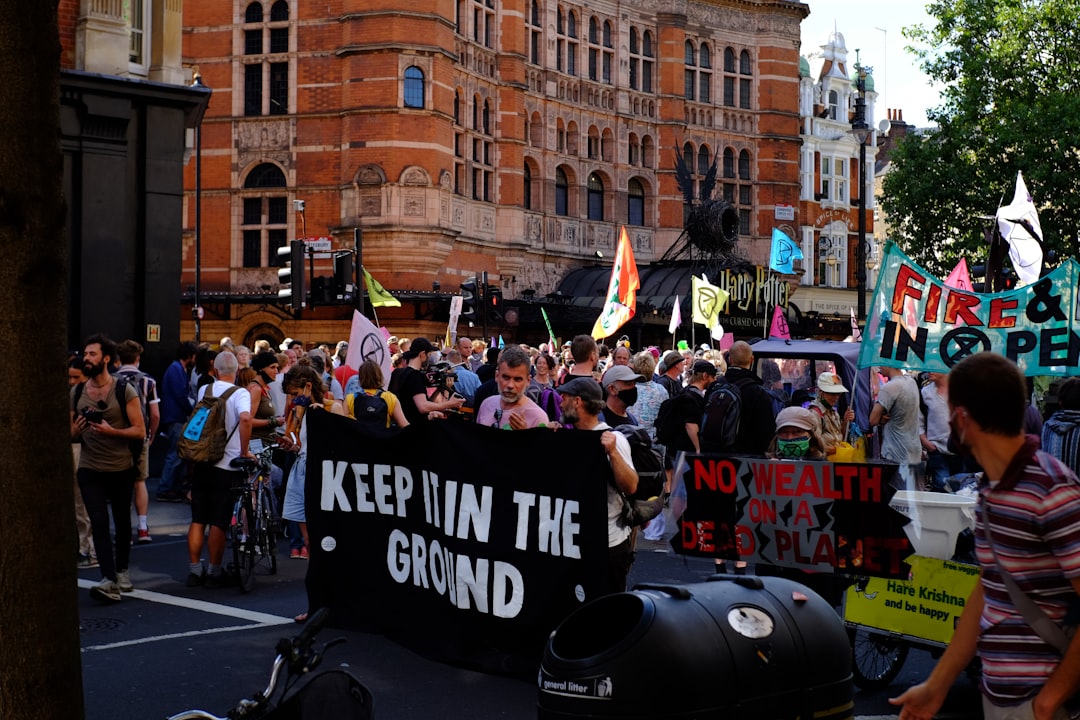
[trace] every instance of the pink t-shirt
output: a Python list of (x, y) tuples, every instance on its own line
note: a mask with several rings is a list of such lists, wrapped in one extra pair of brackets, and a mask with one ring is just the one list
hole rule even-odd
[[(506, 409), (502, 408), (502, 398), (497, 395), (488, 398), (483, 401), (476, 416), (476, 424), (483, 426), (511, 429), (509, 417), (514, 414), (519, 414), (524, 416), (527, 428), (532, 428), (548, 424), (549, 420), (546, 412), (527, 397), (516, 407)], [(498, 421), (495, 420), (498, 414)]]

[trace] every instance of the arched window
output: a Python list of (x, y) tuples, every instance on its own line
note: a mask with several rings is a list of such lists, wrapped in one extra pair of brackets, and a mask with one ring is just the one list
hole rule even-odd
[(636, 179), (630, 179), (627, 188), (627, 222), (631, 225), (641, 226), (645, 225), (645, 191), (640, 181)]
[(699, 67), (707, 69), (711, 69), (711, 52), (707, 44), (703, 43), (702, 44), (699, 51)]
[(693, 147), (691, 143), (688, 142), (683, 145), (683, 159), (684, 163), (690, 172), (693, 172), (694, 168), (694, 160), (695, 156)]
[(567, 33), (569, 37), (576, 38), (578, 37), (576, 14), (571, 11), (567, 17)]
[(688, 66), (696, 66), (696, 53), (693, 45), (689, 40), (684, 42), (684, 63)]
[(491, 134), (490, 121), (490, 100), (485, 99), (483, 106), (482, 117), (482, 127), (483, 133), (489, 135)]
[(404, 90), (403, 94), (404, 102), (404, 106), (410, 108), (424, 108), (424, 74), (422, 70), (415, 66), (411, 66), (405, 69), (404, 78)]
[(591, 173), (588, 179), (587, 189), (588, 199), (588, 219), (600, 221), (604, 220), (604, 188), (603, 181), (597, 173)]
[(590, 17), (589, 22), (589, 27), (588, 38), (590, 43), (600, 45), (599, 24), (596, 17)]
[(735, 178), (735, 158), (734, 151), (730, 148), (725, 148), (723, 155), (723, 159), (722, 174), (724, 178)]
[(569, 189), (567, 177), (565, 171), (561, 167), (556, 169), (555, 180), (555, 211), (557, 216), (568, 216), (568, 207)]
[(269, 163), (262, 163), (250, 171), (244, 183), (244, 189), (278, 188), (282, 188), (286, 187), (286, 179), (282, 170), (276, 165)]
[(540, 9), (538, 0), (532, 0), (531, 5), (531, 24), (534, 26), (540, 26)]
[(459, 92), (455, 90), (453, 105), (453, 114), (454, 124), (459, 125), (461, 124), (461, 118), (460, 114), (461, 108), (461, 98)]
[(746, 150), (742, 150), (739, 155), (738, 166), (738, 173), (739, 179), (746, 180), (751, 180), (751, 166), (750, 153)]
[(254, 2), (247, 6), (245, 13), (245, 23), (259, 23), (263, 21), (263, 8), (261, 2)]
[(524, 163), (523, 188), (523, 192), (524, 206), (526, 210), (533, 210), (532, 195), (532, 174), (528, 163)]
[(282, 265), (277, 253), (278, 249), (285, 246), (288, 232), (288, 201), (285, 175), (279, 167), (270, 163), (263, 163), (252, 169), (243, 181), (242, 214), (242, 268), (257, 268)]
[(287, 21), (289, 18), (289, 10), (288, 3), (284, 0), (278, 0), (271, 6), (271, 22)]
[(638, 54), (639, 50), (638, 44), (639, 46), (638, 33), (636, 28), (631, 28), (629, 35), (629, 52), (633, 54)]
[(707, 175), (710, 167), (711, 161), (709, 148), (705, 145), (699, 147), (697, 155), (697, 173), (703, 176)]
[(734, 50), (729, 47), (724, 50), (724, 71), (730, 73), (736, 73), (736, 56)]
[(612, 37), (612, 25), (610, 21), (605, 21), (603, 27), (603, 45), (608, 48), (613, 48)]
[(838, 92), (835, 90), (830, 90), (828, 94), (828, 115), (829, 119), (836, 120), (838, 116), (839, 96)]
[(740, 55), (740, 73), (744, 75), (748, 75), (752, 74), (751, 60), (749, 52), (745, 50), (743, 50)]

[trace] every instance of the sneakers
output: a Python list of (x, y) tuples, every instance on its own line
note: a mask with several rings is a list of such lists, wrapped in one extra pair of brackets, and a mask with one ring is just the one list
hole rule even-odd
[(155, 501), (162, 502), (178, 503), (184, 501), (184, 496), (182, 493), (175, 491), (170, 491), (166, 492), (161, 492), (156, 495)]
[(90, 555), (79, 554), (77, 561), (77, 569), (86, 569), (97, 568), (99, 565), (97, 558)]
[(305, 546), (300, 549), (300, 559), (307, 560), (309, 559), (309, 553), (308, 548)]
[(292, 548), (289, 555), (290, 559), (301, 559), (301, 550), (298, 548)]
[(201, 574), (189, 573), (185, 585), (190, 588), (203, 586), (206, 576), (205, 572)]
[(137, 542), (140, 544), (147, 544), (152, 542), (152, 538), (149, 533), (148, 529), (137, 529)]
[(121, 601), (121, 592), (116, 582), (110, 580), (105, 578), (97, 585), (90, 589), (89, 593), (92, 599), (106, 603), (116, 603)]
[(130, 579), (129, 570), (119, 570), (117, 573), (117, 577), (116, 584), (121, 592), (129, 593), (134, 591), (134, 587)]
[(217, 575), (209, 574), (205, 576), (205, 587), (212, 589), (230, 587), (235, 584), (233, 573), (223, 571)]

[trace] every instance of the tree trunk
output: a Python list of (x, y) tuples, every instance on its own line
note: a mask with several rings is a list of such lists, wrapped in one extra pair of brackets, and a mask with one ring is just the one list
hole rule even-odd
[(59, 110), (59, 72), (60, 50), (56, 2), (0, 1), (0, 67), (4, 68), (0, 123), (0, 333), (6, 348), (0, 355), (0, 374), (7, 388), (0, 409), (2, 435), (0, 481), (0, 717), (30, 720), (67, 720), (84, 717), (79, 644), (73, 506), (72, 454), (69, 446), (66, 371), (66, 282), (67, 242), (64, 232)]

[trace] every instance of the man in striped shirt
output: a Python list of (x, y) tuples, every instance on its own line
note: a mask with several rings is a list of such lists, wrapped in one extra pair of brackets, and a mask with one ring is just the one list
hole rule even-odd
[(949, 374), (950, 426), (964, 449), (972, 454), (984, 469), (976, 534), (976, 549), (983, 576), (966, 603), (951, 642), (928, 679), (890, 701), (902, 707), (900, 720), (930, 720), (941, 706), (957, 677), (978, 653), (982, 662), (982, 689), (985, 720), (1008, 720), (1013, 718), (1060, 719), (1080, 717), (1076, 695), (1080, 687), (1080, 644), (1074, 636), (1064, 656), (1037, 634), (1014, 605), (988, 543), (984, 521), (989, 523), (997, 558), (1019, 586), (1053, 621), (1068, 630), (1080, 622), (1080, 482), (1070, 469), (1051, 456), (1038, 450), (1038, 439), (1023, 434), (1024, 411), (1029, 400), (1024, 379), (1016, 365), (1001, 355), (981, 352), (958, 363)]

